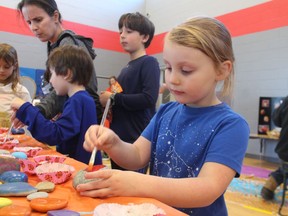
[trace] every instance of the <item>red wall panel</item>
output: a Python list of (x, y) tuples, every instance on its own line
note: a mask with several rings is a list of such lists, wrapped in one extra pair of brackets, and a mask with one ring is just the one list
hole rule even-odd
[[(235, 37), (258, 32), (265, 31), (286, 26), (288, 25), (288, 0), (272, 0), (272, 1), (255, 6), (230, 13), (216, 17), (224, 23), (230, 31), (232, 36)], [(94, 42), (94, 47), (118, 52), (123, 52), (123, 51), (119, 43), (119, 33), (95, 27), (72, 22), (64, 21), (63, 24), (64, 28), (75, 30), (79, 34), (93, 38)], [(0, 31), (32, 36), (32, 34), (27, 26), (18, 14), (16, 10), (3, 7), (0, 6)], [(162, 53), (163, 43), (163, 39), (166, 33), (162, 33), (155, 36), (150, 46), (146, 51), (150, 54)]]

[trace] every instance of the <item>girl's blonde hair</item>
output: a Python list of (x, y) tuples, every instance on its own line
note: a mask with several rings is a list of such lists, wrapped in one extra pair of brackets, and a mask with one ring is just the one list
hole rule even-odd
[[(216, 68), (219, 68), (220, 64), (228, 60), (234, 63), (234, 56), (233, 52), (231, 36), (229, 32), (225, 26), (219, 21), (213, 18), (205, 17), (194, 17), (174, 28), (166, 35), (166, 40), (169, 40), (183, 46), (188, 47), (199, 49), (201, 51), (213, 60)], [(228, 96), (232, 93), (232, 89), (234, 78), (234, 68), (232, 65), (232, 70), (230, 75), (225, 79), (222, 87), (221, 96)]]
[(0, 43), (0, 59), (4, 60), (9, 66), (13, 66), (13, 72), (10, 77), (8, 77), (7, 81), (6, 79), (4, 85), (6, 85), (10, 83), (12, 83), (12, 90), (15, 91), (17, 83), (19, 83), (20, 77), (19, 72), (19, 68), (17, 52), (15, 48), (8, 44), (2, 43)]

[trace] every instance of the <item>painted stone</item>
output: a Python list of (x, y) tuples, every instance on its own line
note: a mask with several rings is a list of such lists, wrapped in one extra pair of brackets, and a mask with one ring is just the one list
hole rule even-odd
[(11, 151), (0, 149), (0, 155), (3, 155), (8, 154), (9, 156), (10, 152)]
[(11, 205), (12, 204), (12, 200), (7, 198), (4, 198), (0, 197), (0, 208)]
[(16, 158), (10, 154), (0, 154), (0, 157), (12, 158)]
[(8, 197), (9, 196), (26, 196), (32, 193), (37, 192), (37, 189), (32, 186), (29, 184), (25, 182), (13, 182), (11, 183), (7, 183), (0, 185), (0, 196)]
[(80, 216), (80, 213), (74, 211), (68, 210), (56, 210), (52, 211), (48, 211), (47, 213), (47, 216)]
[(49, 192), (47, 193), (54, 191), (55, 187), (55, 184), (53, 182), (43, 181), (45, 182), (40, 182), (34, 187), (38, 189), (38, 191)]
[[(91, 179), (86, 179), (85, 177), (85, 173), (88, 171), (84, 170), (81, 170), (77, 172), (73, 179), (73, 183), (72, 184), (75, 189), (76, 189), (76, 187), (80, 184), (87, 183), (92, 181), (96, 181), (100, 180), (99, 178)], [(97, 171), (99, 170), (106, 169), (108, 168), (104, 165), (95, 165), (92, 170), (93, 171)]]
[(0, 157), (0, 174), (1, 174), (6, 171), (17, 170), (15, 171), (20, 171), (20, 163), (17, 159), (8, 157)]
[(58, 210), (66, 207), (68, 203), (68, 200), (55, 198), (38, 198), (31, 200), (30, 205), (31, 208), (36, 211), (42, 212), (46, 213), (45, 212), (52, 210)]
[(14, 152), (10, 154), (16, 158), (21, 159), (27, 159), (27, 154), (23, 152)]
[(0, 181), (5, 183), (14, 182), (28, 182), (28, 177), (25, 173), (18, 171), (7, 171), (3, 173), (0, 176)]
[(30, 207), (25, 206), (21, 206), (15, 205), (12, 204), (12, 205), (1, 208), (0, 209), (0, 216), (29, 216), (31, 215), (31, 211)]
[(29, 194), (26, 198), (28, 198), (26, 199), (30, 201), (37, 198), (47, 198), (48, 197), (48, 193), (46, 192), (37, 192)]

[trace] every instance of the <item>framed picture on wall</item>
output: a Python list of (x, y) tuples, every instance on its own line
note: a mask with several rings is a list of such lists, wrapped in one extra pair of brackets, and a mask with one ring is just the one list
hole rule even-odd
[(258, 126), (258, 134), (267, 134), (267, 132), (268, 132), (276, 128), (276, 127), (272, 119), (272, 114), (276, 108), (280, 105), (284, 97), (260, 97), (259, 104)]

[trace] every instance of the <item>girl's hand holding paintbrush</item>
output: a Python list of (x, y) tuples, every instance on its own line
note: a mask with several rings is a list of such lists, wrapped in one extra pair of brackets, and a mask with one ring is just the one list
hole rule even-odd
[(109, 154), (109, 153), (112, 148), (117, 146), (117, 143), (122, 142), (118, 136), (111, 130), (101, 125), (93, 125), (91, 126), (90, 126), (85, 135), (85, 139), (84, 144), (83, 146), (86, 150), (91, 152), (94, 148), (95, 146), (97, 150), (102, 150)]

